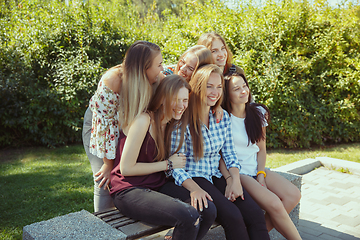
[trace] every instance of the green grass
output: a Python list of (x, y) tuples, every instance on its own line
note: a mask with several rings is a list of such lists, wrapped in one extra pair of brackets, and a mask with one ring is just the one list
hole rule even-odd
[(54, 149), (34, 148), (11, 152), (0, 152), (1, 163), (0, 164), (0, 202), (0, 239), (21, 239), (23, 226), (80, 210), (85, 209), (92, 213), (93, 210), (91, 166), (81, 145)]
[[(93, 197), (91, 168), (82, 145), (75, 145), (55, 149), (37, 148), (33, 148), (9, 150), (0, 150), (0, 157), (0, 239), (21, 239), (23, 226), (84, 209), (93, 213)], [(273, 168), (303, 159), (324, 156), (352, 161), (360, 163), (360, 143), (353, 143), (318, 149), (308, 150), (268, 150), (267, 166)]]
[(267, 150), (267, 161), (266, 166), (272, 168), (279, 167), (290, 163), (309, 158), (315, 159), (317, 157), (328, 157), (345, 160), (356, 162), (360, 163), (360, 143), (355, 143), (351, 144), (343, 144), (339, 145), (308, 150), (293, 150), (285, 149)]

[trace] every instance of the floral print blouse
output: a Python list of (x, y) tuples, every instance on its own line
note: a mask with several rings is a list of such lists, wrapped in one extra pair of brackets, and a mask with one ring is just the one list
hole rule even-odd
[(116, 148), (118, 143), (119, 133), (119, 116), (118, 112), (119, 102), (119, 94), (114, 92), (108, 87), (104, 83), (102, 79), (101, 79), (98, 85), (98, 87), (95, 93), (90, 100), (89, 104), (92, 112), (92, 125), (90, 141), (90, 153), (100, 158), (115, 159), (116, 153)]

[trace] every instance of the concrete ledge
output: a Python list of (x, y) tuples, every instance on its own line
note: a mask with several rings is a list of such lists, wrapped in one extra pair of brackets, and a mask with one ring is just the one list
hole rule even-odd
[(354, 174), (360, 175), (360, 163), (353, 162), (344, 160), (326, 157), (316, 157), (317, 162), (318, 161), (324, 166), (330, 169), (334, 167), (336, 168), (340, 168), (349, 169), (350, 172)]
[(349, 169), (350, 172), (354, 174), (360, 175), (360, 163), (353, 162), (344, 160), (326, 157), (316, 157), (316, 159), (307, 159), (288, 164), (275, 169), (277, 171), (293, 173), (301, 175), (305, 174), (311, 171), (316, 168), (323, 166), (324, 166), (330, 169), (335, 168), (340, 168)]
[(321, 166), (321, 162), (315, 159), (305, 159), (303, 160), (302, 160), (282, 166), (278, 168), (276, 168), (277, 171), (295, 173), (293, 174), (298, 174), (300, 175), (305, 174), (311, 171), (315, 168), (317, 168)]
[(102, 220), (85, 210), (53, 218), (49, 220), (40, 222), (25, 226), (23, 229), (23, 240), (62, 239), (77, 239), (81, 240), (86, 239), (113, 239), (124, 240), (126, 239), (126, 235), (102, 221)]

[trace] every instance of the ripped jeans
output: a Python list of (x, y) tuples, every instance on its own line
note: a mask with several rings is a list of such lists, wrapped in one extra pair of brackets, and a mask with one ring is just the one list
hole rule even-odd
[[(130, 188), (117, 193), (113, 197), (114, 205), (118, 208), (120, 212), (129, 217), (149, 223), (153, 224), (169, 226), (174, 226), (173, 239), (176, 240), (192, 240), (199, 239), (198, 234), (200, 226), (200, 215), (195, 208), (179, 200), (153, 190), (142, 188)], [(216, 208), (213, 206), (214, 217), (216, 217)]]

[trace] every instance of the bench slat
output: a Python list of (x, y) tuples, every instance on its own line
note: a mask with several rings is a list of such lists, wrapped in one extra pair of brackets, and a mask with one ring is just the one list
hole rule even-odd
[(129, 218), (120, 213), (116, 208), (107, 209), (106, 210), (92, 213), (111, 226), (119, 230), (124, 233), (127, 237), (127, 239), (134, 239), (150, 235), (171, 228), (170, 226), (159, 226), (150, 224), (140, 221)]

